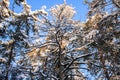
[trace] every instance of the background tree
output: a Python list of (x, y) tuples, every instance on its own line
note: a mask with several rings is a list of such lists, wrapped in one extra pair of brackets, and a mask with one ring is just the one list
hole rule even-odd
[[(42, 9), (34, 11), (31, 11), (31, 9), (29, 5), (27, 4), (25, 0), (19, 3), (19, 4), (23, 6), (23, 11), (19, 13), (16, 13), (9, 8), (9, 5), (10, 1), (8, 0), (1, 0), (0, 9), (1, 13), (0, 14), (0, 48), (0, 64), (1, 62), (0, 69), (1, 70), (0, 73), (1, 77), (0, 78), (4, 80), (9, 80), (7, 79), (16, 80), (16, 79), (18, 80), (25, 76), (31, 77), (33, 76), (29, 76), (32, 74), (31, 71), (32, 68), (28, 66), (30, 65), (24, 61), (26, 61), (25, 54), (26, 56), (26, 51), (35, 44), (36, 44), (36, 41), (34, 40), (38, 40), (40, 35), (33, 35), (37, 33), (38, 33), (37, 28), (39, 31), (40, 25), (38, 26), (34, 25), (37, 23), (37, 24), (41, 23), (38, 17), (41, 16), (47, 15), (47, 13)], [(31, 42), (34, 41), (34, 43)], [(24, 73), (25, 72), (27, 73)]]
[[(92, 42), (89, 46), (89, 48), (97, 52), (88, 60), (88, 64), (91, 72), (96, 75), (96, 74), (98, 75), (97, 79), (104, 79), (106, 78), (108, 80), (118, 80), (119, 78), (119, 68), (120, 70), (119, 63), (120, 49), (119, 45), (120, 39), (120, 20), (119, 21), (120, 15), (120, 1), (116, 0), (92, 0), (91, 2), (86, 0), (85, 2), (89, 5), (88, 19), (85, 24), (84, 22), (84, 26), (87, 32), (88, 31), (90, 32), (86, 35), (92, 33), (89, 38), (92, 38)], [(96, 32), (97, 31), (98, 33), (94, 35), (92, 32)], [(87, 38), (89, 41), (88, 37), (88, 35)], [(88, 41), (87, 41), (88, 43), (90, 42)]]

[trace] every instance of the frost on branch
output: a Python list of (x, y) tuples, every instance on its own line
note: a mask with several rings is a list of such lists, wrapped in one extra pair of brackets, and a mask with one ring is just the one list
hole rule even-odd
[(0, 63), (6, 63), (8, 61), (4, 58), (1, 58), (0, 56)]
[(63, 4), (59, 4), (61, 5), (56, 5), (55, 7), (51, 8), (51, 12), (53, 16), (57, 19), (60, 18), (60, 20), (63, 20), (64, 18), (67, 19), (71, 19), (74, 15), (76, 12), (75, 13), (74, 8), (69, 5)]
[[(47, 12), (43, 9), (45, 8), (33, 11), (31, 11), (31, 6), (27, 4), (27, 1), (25, 0), (21, 3), (23, 7), (23, 11), (19, 13), (16, 13), (14, 12), (10, 9), (9, 8), (10, 1), (8, 0), (2, 0), (0, 3), (0, 9), (1, 13), (0, 14), (2, 18), (10, 18), (12, 15), (12, 18), (18, 19), (16, 18), (20, 19), (24, 19), (28, 17), (30, 17), (37, 21), (41, 21), (39, 20), (39, 16), (46, 16), (47, 14)], [(11, 4), (12, 4), (12, 3), (11, 2)]]
[(9, 17), (10, 13), (9, 15), (9, 11), (8, 7), (9, 9), (9, 4), (10, 4), (9, 0), (1, 0), (0, 3), (0, 13), (1, 11), (0, 16), (2, 17), (6, 17), (4, 18)]

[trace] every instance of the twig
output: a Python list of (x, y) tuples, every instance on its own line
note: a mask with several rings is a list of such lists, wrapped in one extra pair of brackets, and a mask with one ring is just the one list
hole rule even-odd
[(77, 57), (73, 59), (70, 63), (62, 72), (64, 73), (74, 62), (75, 61), (80, 58), (90, 56), (95, 53), (87, 53), (89, 54), (84, 54)]

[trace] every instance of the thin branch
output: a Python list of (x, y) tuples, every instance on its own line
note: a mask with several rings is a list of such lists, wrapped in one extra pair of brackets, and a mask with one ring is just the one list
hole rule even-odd
[(69, 64), (62, 72), (64, 73), (74, 62), (75, 61), (80, 58), (81, 58), (93, 55), (95, 53), (87, 53), (89, 54), (84, 54), (77, 57), (72, 60)]

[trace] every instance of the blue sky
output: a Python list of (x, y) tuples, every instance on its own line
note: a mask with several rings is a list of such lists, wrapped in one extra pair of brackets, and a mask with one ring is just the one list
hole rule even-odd
[[(84, 0), (66, 0), (67, 2), (67, 4), (72, 5), (75, 9), (77, 13), (74, 18), (75, 19), (82, 21), (86, 21), (85, 20), (87, 13), (87, 9), (88, 11), (87, 5), (84, 4)], [(47, 9), (51, 9), (49, 8), (57, 4), (61, 4), (65, 1), (63, 0), (27, 0), (28, 4), (32, 6), (32, 10), (39, 9), (44, 5), (48, 6), (47, 7)]]

